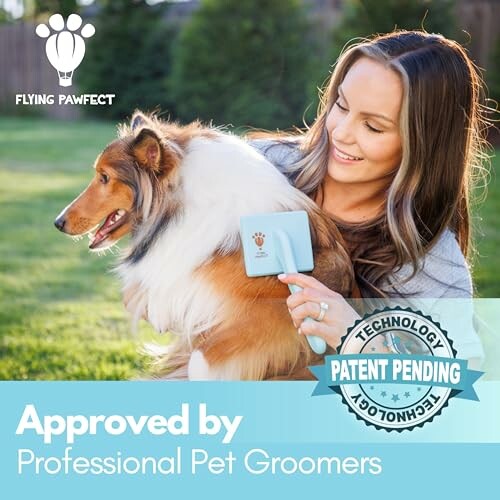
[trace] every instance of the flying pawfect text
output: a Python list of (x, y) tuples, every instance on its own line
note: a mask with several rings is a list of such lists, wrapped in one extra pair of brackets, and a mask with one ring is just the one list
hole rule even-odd
[(60, 94), (56, 96), (53, 94), (16, 94), (15, 99), (15, 105), (26, 105), (30, 106), (37, 105), (52, 105), (56, 103), (59, 105), (112, 105), (116, 94), (82, 94), (78, 95), (70, 94)]

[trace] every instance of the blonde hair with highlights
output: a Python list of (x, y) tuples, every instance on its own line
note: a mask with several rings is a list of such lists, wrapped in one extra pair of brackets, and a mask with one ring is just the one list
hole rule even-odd
[(400, 115), (400, 129), (403, 153), (401, 163), (388, 189), (384, 213), (375, 220), (356, 224), (338, 223), (350, 248), (357, 279), (364, 296), (385, 295), (384, 286), (393, 273), (409, 262), (414, 270), (409, 279), (418, 272), (421, 257), (430, 249), (447, 227), (453, 231), (465, 256), (470, 255), (470, 201), (475, 179), (485, 171), (482, 164), (486, 157), (486, 132), (488, 127), (481, 75), (462, 47), (456, 42), (439, 35), (416, 31), (398, 31), (354, 44), (346, 49), (338, 59), (328, 84), (323, 91), (317, 118), (312, 126), (303, 132), (301, 146), (304, 156), (288, 169), (295, 175), (297, 187), (312, 197), (321, 200), (322, 184), (327, 172), (329, 141), (326, 125), (327, 116), (338, 97), (338, 88), (352, 65), (361, 57), (368, 57), (395, 71), (401, 78), (404, 90), (403, 103)]

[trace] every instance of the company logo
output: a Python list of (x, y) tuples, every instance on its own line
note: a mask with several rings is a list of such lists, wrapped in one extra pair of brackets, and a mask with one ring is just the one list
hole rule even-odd
[(95, 29), (93, 25), (89, 23), (82, 26), (82, 18), (76, 14), (71, 14), (65, 23), (61, 14), (54, 14), (49, 19), (49, 27), (44, 24), (39, 24), (35, 31), (38, 36), (42, 38), (47, 38), (45, 49), (48, 60), (58, 73), (59, 79), (59, 85), (63, 87), (68, 87), (72, 85), (72, 79), (74, 70), (80, 65), (85, 55), (85, 43), (84, 38), (91, 38), (95, 33)]
[(269, 257), (269, 253), (263, 248), (265, 243), (266, 236), (267, 235), (261, 232), (255, 232), (252, 236), (254, 242), (257, 248), (257, 249), (254, 254), (254, 258), (259, 259), (266, 259)]
[(256, 232), (252, 237), (253, 238), (255, 243), (259, 249), (260, 250), (261, 250), (263, 245), (264, 245), (266, 235), (260, 232)]
[[(343, 338), (335, 356), (326, 356), (325, 365), (310, 367), (319, 382), (312, 395), (336, 393), (340, 395), (350, 411), (367, 424), (388, 431), (398, 431), (409, 430), (423, 425), (439, 415), (451, 397), (478, 400), (472, 385), (483, 373), (467, 369), (467, 361), (456, 358), (456, 352), (446, 332), (437, 322), (417, 311), (396, 307), (376, 311), (366, 315), (352, 326)], [(393, 352), (380, 354), (381, 346)]]
[[(45, 50), (49, 62), (56, 70), (59, 78), (58, 82), (60, 87), (71, 87), (73, 83), (73, 74), (85, 57), (85, 38), (90, 38), (96, 33), (93, 25), (89, 23), (82, 26), (82, 18), (76, 14), (69, 15), (66, 22), (61, 14), (54, 14), (49, 18), (48, 25), (39, 23), (34, 32), (40, 37), (46, 39)], [(116, 95), (111, 93), (105, 94), (81, 94), (59, 93), (58, 95), (41, 93), (17, 93), (15, 97), (15, 106), (44, 106), (48, 105), (69, 106), (75, 105), (106, 106), (112, 105)]]

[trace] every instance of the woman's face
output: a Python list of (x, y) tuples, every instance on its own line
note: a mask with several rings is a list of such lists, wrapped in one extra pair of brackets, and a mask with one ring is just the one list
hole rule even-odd
[(389, 184), (401, 160), (402, 154), (401, 137), (399, 129), (399, 118), (403, 97), (403, 86), (399, 76), (394, 70), (385, 67), (380, 63), (367, 57), (361, 57), (350, 69), (339, 87), (339, 97), (328, 115), (326, 125), (329, 136), (329, 149), (328, 174), (335, 182), (347, 184), (373, 183), (376, 190), (382, 185)]

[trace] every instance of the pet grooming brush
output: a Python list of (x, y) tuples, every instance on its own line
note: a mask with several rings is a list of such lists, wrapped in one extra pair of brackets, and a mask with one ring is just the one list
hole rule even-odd
[[(240, 233), (243, 247), (245, 267), (247, 276), (252, 277), (311, 271), (314, 267), (310, 230), (307, 213), (303, 211), (293, 211), (240, 217)], [(326, 342), (320, 337), (308, 335), (306, 337), (312, 350), (318, 354), (323, 354), (326, 350)], [(299, 286), (291, 284), (288, 289), (293, 293), (302, 290)], [(316, 321), (308, 316), (304, 321)]]

